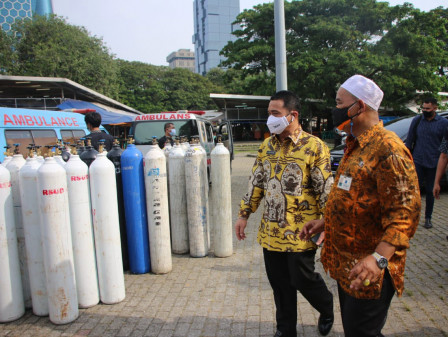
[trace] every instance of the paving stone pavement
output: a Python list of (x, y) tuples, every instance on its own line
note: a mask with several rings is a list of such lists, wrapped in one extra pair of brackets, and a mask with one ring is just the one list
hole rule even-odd
[[(228, 258), (215, 258), (212, 253), (206, 258), (192, 258), (187, 255), (173, 255), (173, 271), (165, 275), (146, 274), (142, 275), (125, 274), (126, 290), (126, 300), (116, 305), (98, 305), (88, 309), (81, 309), (79, 319), (69, 324), (58, 326), (51, 323), (47, 317), (36, 317), (29, 309), (20, 320), (0, 325), (0, 336), (157, 336), (161, 337), (178, 336), (273, 336), (275, 332), (275, 308), (271, 289), (265, 274), (261, 248), (255, 241), (257, 229), (261, 214), (261, 208), (249, 220), (246, 240), (238, 243), (234, 236), (234, 255)], [(406, 268), (405, 292), (401, 298), (394, 297), (383, 333), (389, 337), (426, 336), (431, 337), (448, 336), (448, 240), (448, 192), (445, 191), (435, 205), (433, 217), (434, 228), (430, 230), (420, 227), (411, 243)], [(248, 178), (254, 158), (241, 153), (236, 155), (232, 165), (232, 207), (233, 221), (236, 220), (239, 201), (246, 191)], [(318, 313), (299, 294), (297, 336), (318, 337), (317, 326)], [(343, 336), (335, 281), (324, 275), (325, 279), (335, 298), (335, 325), (329, 336)], [(323, 274), (322, 265), (317, 261), (317, 270)]]

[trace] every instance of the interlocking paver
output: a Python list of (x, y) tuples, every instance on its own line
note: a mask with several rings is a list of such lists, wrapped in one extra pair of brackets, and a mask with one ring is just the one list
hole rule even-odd
[[(36, 317), (28, 310), (24, 317), (14, 322), (0, 325), (0, 336), (36, 337), (45, 336), (196, 336), (200, 337), (257, 336), (272, 336), (275, 332), (275, 308), (271, 289), (265, 274), (261, 247), (255, 241), (261, 214), (260, 209), (249, 220), (246, 241), (238, 242), (234, 237), (234, 254), (227, 258), (215, 258), (212, 251), (206, 258), (191, 258), (187, 255), (173, 255), (173, 271), (165, 275), (125, 275), (127, 297), (124, 301), (115, 305), (98, 305), (88, 309), (81, 309), (79, 318), (73, 323), (59, 326), (53, 325), (47, 317)], [(419, 227), (408, 251), (405, 281), (405, 291), (402, 298), (394, 297), (383, 333), (389, 337), (427, 337), (448, 336), (448, 242), (445, 237), (448, 233), (448, 192), (444, 190), (440, 200), (436, 200), (433, 217), (434, 228), (429, 230)], [(246, 192), (249, 173), (255, 158), (238, 153), (232, 164), (232, 217), (236, 220), (239, 201)], [(300, 294), (298, 300), (298, 336), (311, 337), (319, 336), (316, 327), (318, 314)], [(325, 274), (321, 265), (318, 261), (315, 268), (322, 274), (335, 298), (335, 325), (329, 336), (343, 337), (343, 333), (338, 304), (336, 283)]]

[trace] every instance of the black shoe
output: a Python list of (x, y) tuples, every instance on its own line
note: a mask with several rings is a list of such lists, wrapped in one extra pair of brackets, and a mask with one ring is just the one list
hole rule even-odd
[(275, 337), (281, 337), (283, 335), (281, 331), (277, 330), (274, 336)]
[(426, 218), (425, 222), (424, 227), (425, 228), (429, 229), (433, 227), (432, 222), (431, 224), (431, 220), (430, 218)]
[(318, 322), (318, 329), (320, 334), (324, 336), (328, 335), (331, 330), (332, 327), (334, 322), (334, 316), (330, 317), (325, 317), (321, 315), (320, 316)]

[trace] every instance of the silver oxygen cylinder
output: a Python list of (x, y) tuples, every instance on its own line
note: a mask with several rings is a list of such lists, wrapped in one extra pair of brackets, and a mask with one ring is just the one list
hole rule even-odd
[(204, 200), (206, 216), (207, 230), (207, 238), (208, 250), (210, 250), (210, 235), (211, 231), (210, 222), (209, 199), (209, 187), (208, 174), (207, 153), (205, 149), (200, 142), (200, 137), (196, 137), (196, 142), (195, 146), (199, 148), (202, 152), (204, 156), (201, 167), (201, 176), (203, 181), (201, 194)]
[(185, 173), (186, 185), (187, 203), (188, 225), (189, 237), (190, 255), (193, 257), (205, 257), (208, 253), (207, 214), (205, 200), (203, 193), (204, 189), (204, 182), (202, 169), (204, 157), (202, 150), (193, 144), (191, 144), (190, 148), (185, 154)]
[(103, 145), (100, 145), (99, 152), (89, 168), (90, 180), (90, 188), (92, 208), (94, 233), (96, 252), (98, 276), (100, 296), (101, 301), (106, 304), (112, 304), (120, 302), (125, 299), (125, 287), (123, 269), (119, 223), (117, 195), (115, 173), (115, 166), (107, 157), (107, 152), (102, 150)]
[(221, 141), (221, 137), (218, 136), (218, 142), (211, 154), (211, 180), (212, 184), (211, 191), (211, 207), (213, 216), (214, 248), (214, 254), (218, 257), (227, 257), (233, 255), (233, 240), (232, 213), (231, 206), (232, 202), (231, 197), (231, 183), (230, 160), (230, 153)]
[(38, 170), (38, 182), (40, 199), (41, 231), (43, 244), (44, 262), (47, 284), (47, 288), (49, 303), (49, 313), (50, 321), (56, 324), (65, 324), (74, 321), (79, 315), (73, 255), (71, 235), (69, 211), (67, 207), (68, 201), (66, 174), (65, 170), (51, 155), (45, 159), (45, 161)]
[(188, 232), (187, 202), (186, 198), (185, 177), (185, 154), (177, 139), (176, 143), (170, 153), (168, 158), (169, 178), (169, 188), (170, 192), (169, 196), (171, 236), (172, 248), (173, 253), (178, 254), (183, 254), (188, 253), (189, 249)]
[(154, 137), (153, 142), (144, 158), (145, 188), (146, 194), (150, 255), (152, 272), (156, 274), (163, 274), (172, 271), (172, 263), (170, 237), (169, 212), (168, 207), (166, 163), (165, 155), (158, 145), (157, 141)]
[(10, 172), (4, 167), (0, 165), (0, 258), (0, 323), (13, 321), (24, 315), (25, 310), (21, 277), (19, 256), (17, 242), (16, 230), (14, 218), (14, 210), (12, 198)]
[(78, 302), (80, 308), (87, 308), (98, 304), (99, 300), (99, 292), (93, 232), (90, 197), (88, 166), (79, 157), (76, 153), (76, 148), (65, 165), (68, 193), (73, 251), (77, 290)]
[(44, 263), (43, 248), (43, 244), (41, 231), (40, 214), (38, 176), (38, 170), (41, 164), (34, 155), (33, 149), (31, 147), (29, 156), (27, 159), (25, 165), (21, 168), (19, 173), (21, 204), (25, 240), (29, 274), (33, 313), (38, 316), (47, 316), (49, 313), (48, 298)]
[(16, 227), (16, 233), (18, 242), (18, 246), (20, 263), (21, 277), (23, 289), (23, 294), (26, 308), (31, 308), (32, 306), (29, 274), (26, 250), (25, 236), (24, 232), (21, 206), (20, 191), (20, 185), (19, 172), (25, 163), (25, 160), (21, 154), (18, 154), (18, 144), (15, 144), (16, 148), (15, 153), (13, 157), (6, 167), (10, 171), (11, 177), (11, 184), (14, 209), (14, 215)]

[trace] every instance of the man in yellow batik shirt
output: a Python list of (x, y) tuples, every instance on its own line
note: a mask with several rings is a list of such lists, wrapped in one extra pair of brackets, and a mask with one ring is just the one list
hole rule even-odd
[(267, 124), (272, 136), (265, 140), (259, 149), (249, 182), (249, 190), (242, 200), (238, 219), (235, 225), (237, 240), (245, 239), (245, 228), (250, 214), (255, 212), (264, 197), (264, 210), (257, 239), (263, 250), (266, 272), (273, 291), (276, 308), (277, 331), (275, 337), (296, 337), (297, 311), (297, 289), (319, 313), (318, 330), (323, 335), (328, 335), (334, 322), (333, 305), (333, 298), (320, 274), (314, 272), (316, 250), (317, 246), (312, 242), (300, 241), (298, 234), (306, 222), (322, 217), (333, 180), (331, 172), (329, 151), (326, 145), (318, 138), (303, 131), (299, 123), (299, 98), (290, 91), (280, 91), (271, 97), (268, 109), (269, 116)]

